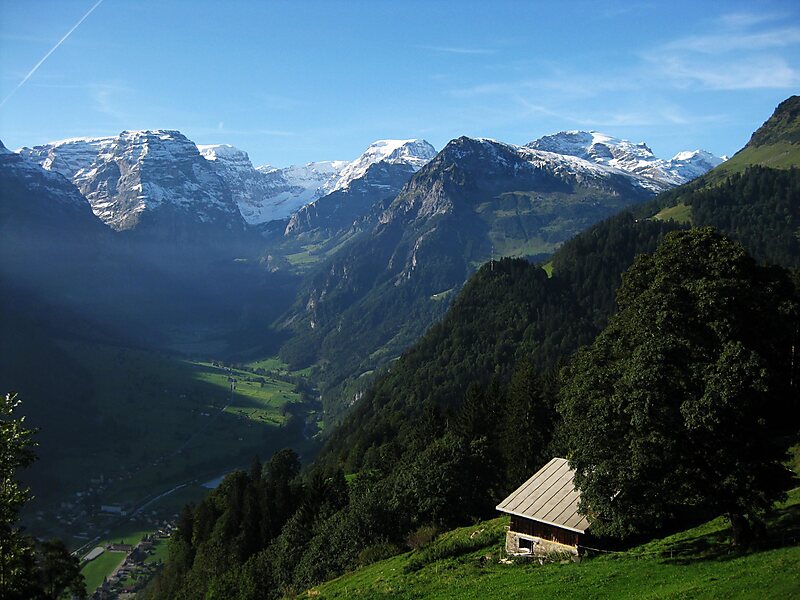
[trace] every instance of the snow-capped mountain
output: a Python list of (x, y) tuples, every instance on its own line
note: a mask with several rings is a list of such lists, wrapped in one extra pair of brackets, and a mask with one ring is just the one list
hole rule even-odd
[(262, 193), (261, 197), (254, 197), (251, 202), (239, 201), (240, 211), (249, 224), (259, 224), (287, 218), (300, 208), (326, 194), (338, 178), (340, 171), (349, 163), (335, 160), (314, 162), (282, 168), (276, 168), (268, 165), (256, 167), (260, 178)]
[(413, 172), (417, 171), (436, 155), (436, 151), (429, 143), (424, 140), (413, 139), (409, 140), (394, 140), (388, 139), (373, 142), (360, 157), (346, 165), (329, 191), (331, 192), (348, 187), (353, 181), (364, 176), (372, 165), (381, 162), (394, 165), (407, 165)]
[[(244, 224), (227, 185), (199, 152), (196, 145), (179, 132), (166, 130), (148, 131), (124, 131), (117, 137), (96, 142), (94, 146), (98, 151), (93, 161), (75, 172), (72, 179), (99, 218), (115, 230), (127, 230), (139, 227), (143, 219), (148, 222), (148, 228), (163, 229), (162, 234), (171, 235), (183, 230), (188, 223), (213, 223), (229, 230), (243, 230)], [(51, 168), (63, 162), (58, 160), (58, 146), (50, 150), (57, 156), (51, 163)]]
[(48, 143), (30, 148), (26, 147), (20, 148), (17, 152), (22, 156), (39, 164), (46, 170), (59, 173), (68, 179), (72, 180), (77, 172), (90, 166), (101, 152), (105, 151), (114, 141), (115, 137), (100, 137), (98, 138), (72, 138)]
[[(424, 140), (378, 140), (354, 161), (323, 161), (281, 168), (268, 166), (254, 167), (246, 152), (225, 144), (197, 146), (177, 131), (124, 132), (117, 137), (75, 138), (18, 150), (19, 155), (71, 180), (91, 204), (94, 213), (115, 230), (136, 228), (142, 216), (165, 206), (179, 209), (185, 218), (200, 222), (221, 221), (226, 228), (238, 230), (246, 224), (255, 225), (290, 218), (284, 234), (297, 235), (305, 232), (342, 230), (369, 213), (379, 200), (391, 200), (415, 173), (436, 156), (436, 150)], [(668, 160), (657, 158), (645, 143), (636, 144), (596, 132), (569, 131), (546, 136), (521, 147), (481, 139), (488, 152), (486, 168), (491, 173), (493, 160), (502, 160), (498, 151), (502, 146), (522, 159), (522, 163), (542, 167), (564, 177), (571, 175), (599, 182), (611, 175), (627, 175), (631, 184), (655, 192), (683, 183), (716, 166), (723, 160), (704, 151), (682, 152)]]
[[(279, 177), (254, 167), (247, 153), (233, 146), (226, 144), (217, 144), (213, 145), (198, 145), (198, 150), (227, 185), (245, 221), (250, 224), (257, 224), (285, 217), (298, 206), (286, 205), (286, 199), (294, 197), (290, 190), (294, 191), (296, 196), (301, 196), (312, 184), (305, 186), (289, 185)], [(268, 167), (266, 171), (275, 171)]]
[[(406, 223), (410, 221), (426, 221), (435, 216), (465, 209), (475, 197), (485, 200), (495, 198), (495, 203), (482, 209), (484, 213), (491, 210), (502, 210), (499, 194), (517, 190), (542, 196), (553, 193), (573, 195), (591, 199), (594, 206), (619, 204), (618, 199), (627, 199), (628, 203), (651, 197), (656, 193), (652, 180), (644, 176), (570, 154), (535, 149), (530, 146), (517, 146), (486, 138), (462, 137), (452, 141), (409, 183), (380, 217), (380, 222), (385, 224), (398, 220)], [(517, 208), (515, 219), (523, 218)], [(466, 205), (464, 198), (471, 198)], [(563, 205), (569, 204), (565, 197)]]
[[(453, 140), (411, 178), (380, 213), (346, 244), (333, 252), (303, 288), (286, 323), (303, 331), (303, 343), (319, 349), (319, 357), (344, 370), (355, 364), (354, 372), (364, 372), (399, 354), (427, 328), (476, 267), (494, 256), (524, 256), (542, 260), (577, 232), (631, 204), (648, 200), (656, 194), (651, 179), (573, 156), (516, 146), (491, 140), (463, 137)], [(351, 349), (364, 351), (357, 356)]]
[(726, 156), (719, 157), (703, 150), (696, 150), (692, 151), (683, 151), (678, 153), (671, 159), (665, 161), (664, 171), (672, 176), (672, 180), (676, 185), (690, 181), (704, 174), (727, 160)]
[(328, 184), (326, 194), (301, 208), (293, 214), (285, 230), (285, 235), (295, 235), (316, 230), (334, 231), (344, 229), (369, 212), (378, 201), (394, 197), (415, 173), (437, 155), (434, 147), (424, 140), (380, 140), (373, 142), (359, 158), (345, 165), (336, 178)]
[(526, 148), (581, 158), (586, 161), (650, 179), (658, 191), (689, 181), (722, 163), (725, 159), (702, 150), (680, 152), (670, 160), (658, 159), (644, 142), (634, 143), (594, 131), (565, 131), (556, 134), (545, 136), (525, 145)]
[(140, 228), (143, 219), (148, 230), (159, 230), (165, 236), (175, 235), (180, 238), (190, 223), (211, 224), (232, 231), (242, 231), (245, 226), (228, 185), (191, 141), (178, 131), (153, 130), (149, 131), (125, 131), (117, 136), (96, 138), (75, 138), (17, 150), (18, 155), (41, 166), (46, 172), (67, 178), (74, 183), (97, 217), (113, 229), (120, 231)]
[[(202, 155), (213, 164), (217, 172), (228, 184), (244, 219), (252, 226), (289, 217), (306, 206), (331, 193), (342, 190), (348, 190), (353, 183), (363, 178), (374, 164), (381, 163), (398, 167), (410, 173), (401, 184), (436, 154), (434, 148), (422, 140), (379, 140), (370, 145), (368, 149), (354, 161), (323, 161), (280, 168), (267, 165), (254, 168), (246, 153), (228, 145), (198, 145)], [(399, 192), (399, 187), (384, 183), (387, 187)], [(290, 231), (297, 226), (290, 225)]]

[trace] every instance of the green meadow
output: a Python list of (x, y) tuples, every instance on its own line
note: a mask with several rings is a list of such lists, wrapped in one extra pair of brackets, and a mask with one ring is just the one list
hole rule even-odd
[(448, 532), (426, 547), (375, 563), (319, 586), (299, 596), (324, 599), (367, 598), (417, 599), (502, 600), (509, 598), (540, 598), (572, 600), (591, 599), (692, 599), (799, 598), (800, 593), (800, 487), (791, 492), (788, 501), (778, 506), (768, 523), (769, 539), (761, 550), (738, 552), (730, 546), (727, 521), (719, 518), (694, 528), (617, 553), (596, 553), (577, 563), (567, 559), (544, 564), (532, 561), (500, 563), (507, 518), (501, 518)]
[(692, 207), (682, 203), (680, 203), (674, 206), (663, 209), (653, 216), (653, 219), (663, 221), (673, 221), (682, 224), (692, 224)]
[(110, 575), (123, 561), (126, 555), (124, 552), (112, 552), (106, 551), (98, 557), (84, 565), (81, 571), (84, 576), (86, 585), (87, 592), (90, 594), (99, 586), (103, 583), (104, 579)]

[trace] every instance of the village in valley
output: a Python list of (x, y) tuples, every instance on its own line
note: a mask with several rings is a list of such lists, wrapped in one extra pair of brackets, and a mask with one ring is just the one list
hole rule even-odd
[[(163, 565), (166, 554), (167, 543), (175, 524), (169, 523), (150, 534), (144, 534), (139, 541), (134, 544), (125, 542), (111, 543), (94, 547), (81, 561), (85, 573), (88, 565), (94, 561), (116, 564), (111, 573), (104, 577), (96, 588), (87, 590), (93, 600), (125, 600), (135, 597), (136, 593), (144, 588)], [(94, 583), (96, 579), (90, 582), (87, 575), (87, 584)]]

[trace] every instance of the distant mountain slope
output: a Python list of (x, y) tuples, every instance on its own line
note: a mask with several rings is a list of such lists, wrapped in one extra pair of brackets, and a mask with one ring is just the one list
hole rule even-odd
[[(50, 293), (68, 292), (74, 288), (70, 281), (83, 265), (103, 263), (101, 247), (110, 230), (93, 214), (89, 205), (73, 184), (59, 173), (45, 170), (36, 163), (9, 151), (0, 142), (0, 273), (5, 293), (9, 293), (10, 289), (34, 289), (43, 284)], [(74, 301), (72, 293), (67, 293), (65, 301)]]
[(57, 171), (44, 169), (35, 161), (10, 151), (0, 142), (0, 187), (3, 193), (0, 197), (1, 227), (6, 230), (6, 237), (25, 223), (34, 223), (38, 225), (46, 222), (55, 229), (65, 225), (64, 235), (69, 237), (77, 227), (83, 233), (89, 231), (100, 232), (106, 229), (92, 213), (91, 209), (77, 188), (64, 176)]
[(377, 226), (346, 246), (317, 268), (287, 320), (298, 334), (283, 348), (284, 356), (298, 365), (321, 360), (324, 367), (323, 377), (327, 386), (339, 386), (347, 376), (367, 372), (395, 357), (445, 311), (449, 301), (474, 269), (493, 256), (546, 256), (575, 233), (630, 204), (649, 199), (668, 183), (657, 183), (651, 178), (577, 157), (482, 139), (460, 138), (453, 141), (415, 175), (378, 218)]
[[(267, 273), (257, 262), (233, 259), (256, 255), (260, 237), (216, 221), (202, 222), (203, 211), (193, 214), (192, 198), (184, 198), (187, 206), (171, 206), (172, 197), (152, 206), (150, 196), (136, 199), (131, 190), (135, 181), (155, 179), (175, 182), (176, 187), (190, 193), (197, 162), (208, 164), (196, 151), (181, 155), (185, 162), (150, 164), (145, 159), (128, 169), (134, 151), (150, 154), (151, 143), (126, 146), (116, 139), (106, 146), (109, 159), (93, 159), (92, 168), (80, 167), (76, 173), (91, 180), (98, 190), (114, 195), (117, 190), (146, 205), (142, 212), (154, 212), (132, 230), (114, 231), (95, 216), (89, 203), (72, 182), (55, 170), (46, 170), (35, 161), (0, 147), (0, 278), (9, 303), (33, 320), (47, 318), (46, 328), (65, 328), (69, 335), (83, 335), (132, 343), (171, 345), (177, 340), (215, 337), (221, 340), (214, 347), (227, 348), (221, 332), (258, 326), (265, 341), (269, 336), (269, 323), (287, 308), (297, 284), (288, 273)], [(103, 170), (111, 171), (109, 191), (101, 184)], [(118, 163), (109, 156), (124, 149), (130, 151)], [(232, 224), (243, 224), (237, 210)], [(209, 173), (198, 169), (201, 178)], [(159, 188), (142, 186), (150, 192)], [(221, 182), (212, 172), (212, 181)]]
[(636, 254), (653, 251), (666, 233), (677, 226), (673, 224), (634, 219), (629, 213), (623, 213), (597, 224), (564, 245), (553, 257), (554, 271), (551, 278), (541, 268), (526, 261), (506, 259), (485, 265), (468, 280), (442, 320), (432, 326), (425, 335), (366, 390), (339, 426), (334, 428), (319, 461), (345, 465), (350, 469), (359, 470), (367, 447), (388, 443), (402, 448), (413, 433), (426, 403), (446, 410), (458, 410), (470, 384), (488, 385), (493, 377), (507, 383), (521, 357), (528, 357), (539, 371), (551, 368), (583, 344), (589, 343), (605, 324), (614, 307), (614, 297), (622, 272), (631, 264)]
[(253, 167), (246, 152), (225, 144), (197, 146), (201, 153), (213, 166), (229, 187), (243, 217), (251, 226), (287, 218), (296, 210), (327, 193), (339, 178), (341, 170), (347, 166), (347, 161), (322, 161), (276, 169), (268, 165)]
[[(667, 232), (687, 225), (647, 218), (654, 207), (649, 202), (601, 221), (565, 243), (552, 257), (552, 277), (547, 278), (538, 266), (504, 261), (482, 267), (465, 286), (443, 319), (360, 395), (352, 410), (332, 432), (319, 461), (359, 469), (368, 448), (391, 444), (395, 453), (413, 436), (426, 402), (445, 407), (459, 407), (471, 382), (487, 385), (494, 375), (507, 382), (521, 357), (527, 357), (539, 371), (550, 368), (596, 335), (616, 309), (615, 296), (622, 275), (639, 253), (652, 252)], [(731, 176), (716, 186), (707, 185), (708, 176), (660, 195), (657, 201), (671, 205), (681, 201), (696, 210), (695, 225), (711, 225), (741, 242), (762, 261), (785, 266), (800, 266), (800, 172), (757, 167)]]

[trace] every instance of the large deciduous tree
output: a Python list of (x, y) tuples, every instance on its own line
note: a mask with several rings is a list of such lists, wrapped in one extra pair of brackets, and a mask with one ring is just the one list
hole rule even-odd
[(797, 330), (797, 307), (791, 283), (782, 270), (758, 266), (740, 245), (707, 228), (670, 233), (654, 254), (639, 256), (624, 276), (617, 298), (619, 310), (592, 345), (578, 352), (564, 372), (559, 404), (577, 486), (582, 492), (581, 510), (591, 518), (594, 532), (622, 538), (654, 530), (690, 512), (726, 513), (732, 524), (735, 543), (744, 542), (776, 499), (780, 498), (788, 480), (783, 463), (787, 426), (796, 430), (797, 395), (793, 338)]

